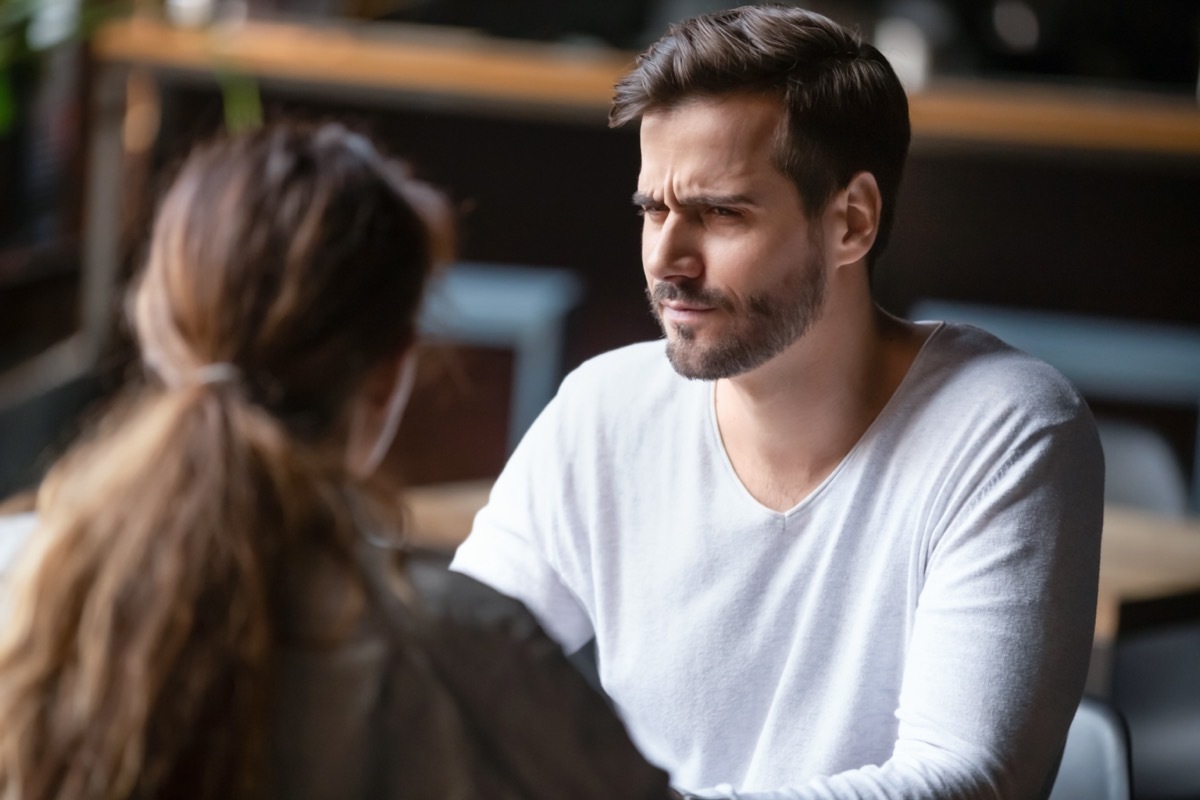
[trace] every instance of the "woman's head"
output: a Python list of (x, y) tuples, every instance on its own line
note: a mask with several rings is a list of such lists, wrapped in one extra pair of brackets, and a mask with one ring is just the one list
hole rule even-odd
[(342, 457), (356, 437), (381, 441), (397, 397), (426, 277), (451, 242), (442, 198), (340, 125), (278, 125), (204, 146), (189, 157), (160, 206), (144, 271), (131, 298), (131, 311), (144, 360), (161, 385), (132, 390), (55, 466), (38, 492), (39, 527), (13, 581), (0, 646), (0, 797), (259, 797), (269, 785), (269, 731), (275, 659), (288, 603), (290, 565), (312, 552), (327, 554), (347, 570), (351, 600), (359, 596), (351, 552), (368, 524), (358, 504), (362, 460)]
[(145, 271), (132, 296), (131, 313), (145, 364), (170, 388), (206, 379), (205, 367), (217, 364), (235, 367), (240, 389), (283, 423), (292, 435), (308, 440), (328, 436), (374, 367), (399, 359), (411, 344), (425, 281), (434, 263), (447, 255), (450, 243), (449, 216), (440, 194), (409, 177), (403, 165), (383, 157), (367, 139), (335, 123), (317, 126), (275, 125), (200, 148), (188, 158), (163, 201), (155, 223)]

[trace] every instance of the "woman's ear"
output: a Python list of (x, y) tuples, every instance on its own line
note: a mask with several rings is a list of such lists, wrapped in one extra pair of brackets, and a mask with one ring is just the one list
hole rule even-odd
[(392, 444), (415, 381), (416, 361), (414, 350), (410, 347), (393, 357), (384, 359), (369, 371), (357, 395), (351, 400), (350, 419), (346, 453), (347, 468), (355, 475), (366, 478), (377, 469)]
[(844, 189), (835, 198), (836, 239), (833, 247), (836, 265), (855, 263), (865, 258), (873, 245), (878, 233), (882, 207), (882, 198), (875, 177), (869, 172), (862, 171), (855, 174)]
[(386, 408), (399, 378), (404, 369), (404, 365), (411, 359), (410, 350), (405, 350), (397, 355), (386, 358), (369, 370), (364, 380), (361, 392), (363, 400), (376, 411), (380, 411)]

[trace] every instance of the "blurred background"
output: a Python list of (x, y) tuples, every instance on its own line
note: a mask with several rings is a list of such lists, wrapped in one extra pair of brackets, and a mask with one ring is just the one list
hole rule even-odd
[[(21, 405), (21, 446), (0, 442), (0, 494), (35, 480), (47, 446), (63, 442), (84, 396), (105, 390), (124, 367), (114, 315), (121, 281), (135, 264), (153, 199), (175, 160), (190, 144), (224, 125), (262, 113), (344, 118), (382, 138), (461, 204), (464, 260), (559, 270), (570, 278), (555, 311), (557, 374), (596, 352), (658, 334), (641, 300), (637, 222), (627, 202), (637, 171), (636, 132), (605, 128), (608, 88), (633, 55), (675, 20), (722, 6), (712, 0), (203, 0), (2, 0), (0, 61), (0, 407)], [(891, 57), (912, 93), (915, 140), (890, 251), (880, 264), (876, 290), (885, 308), (905, 315), (924, 297), (1187, 326), (1200, 322), (1199, 129), (1196, 121), (1200, 4), (1192, 0), (872, 0), (810, 3), (812, 8), (859, 28)], [(453, 463), (412, 465), (409, 478), (418, 482), (495, 475), (511, 442), (513, 348), (499, 339), (459, 353), (441, 400), (470, 447), (437, 449)], [(1096, 398), (1160, 431), (1190, 486), (1195, 470), (1196, 404), (1135, 404)], [(80, 396), (53, 392), (74, 366), (89, 372)], [(86, 327), (90, 351), (46, 353)]]
[[(36, 480), (47, 446), (62, 443), (85, 396), (104, 391), (124, 367), (114, 315), (120, 282), (136, 261), (151, 204), (171, 165), (190, 144), (229, 122), (261, 113), (343, 118), (380, 136), (458, 200), (463, 213), (463, 259), (561, 270), (576, 281), (555, 310), (558, 372), (597, 352), (658, 334), (641, 300), (636, 220), (627, 201), (637, 170), (636, 132), (605, 127), (608, 88), (636, 52), (675, 20), (722, 6), (712, 0), (160, 0), (130, 6), (123, 0), (2, 0), (0, 59), (0, 409), (20, 405), (20, 447), (10, 431), (0, 446), (0, 494)], [(810, 3), (810, 7), (858, 27), (892, 58), (914, 96), (915, 140), (890, 251), (879, 265), (878, 297), (889, 310), (905, 315), (924, 297), (1188, 326), (1200, 323), (1199, 129), (1196, 122), (1200, 2), (1184, 0), (872, 0)], [(439, 382), (448, 413), (471, 447), (437, 449), (453, 463), (412, 465), (410, 481), (494, 476), (510, 444), (512, 347), (485, 342), (458, 354), (452, 382)], [(1195, 472), (1196, 404), (1133, 404), (1096, 398), (1160, 431), (1190, 486)], [(80, 394), (53, 391), (75, 367), (89, 371)], [(86, 350), (45, 355), (86, 327)], [(145, 23), (131, 34), (125, 17), (133, 14)]]
[[(670, 22), (727, 5), (710, 0), (0, 0), (0, 497), (34, 485), (44, 468), (131, 370), (128, 340), (119, 320), (121, 289), (140, 256), (153, 201), (190, 144), (220, 129), (276, 115), (342, 119), (379, 137), (453, 197), (461, 212), (461, 264), (445, 276), (427, 314), (422, 386), (387, 466), (410, 486), (490, 479), (565, 370), (600, 351), (659, 335), (643, 301), (637, 218), (629, 202), (638, 169), (637, 131), (605, 127), (611, 84)], [(1110, 476), (1108, 501), (1178, 521), (1200, 542), (1197, 410), (1200, 406), (1200, 1), (1184, 0), (823, 0), (803, 5), (857, 27), (890, 57), (910, 90), (915, 137), (891, 243), (874, 279), (878, 298), (894, 314), (973, 320), (1054, 363), (1081, 387), (1102, 422)], [(1170, 560), (1185, 573), (1173, 583), (1168, 635), (1186, 631), (1162, 659), (1154, 639), (1131, 637), (1103, 676), (1134, 725), (1141, 797), (1200, 797), (1200, 556), (1192, 545)], [(1165, 697), (1144, 695), (1147, 686), (1171, 687)]]

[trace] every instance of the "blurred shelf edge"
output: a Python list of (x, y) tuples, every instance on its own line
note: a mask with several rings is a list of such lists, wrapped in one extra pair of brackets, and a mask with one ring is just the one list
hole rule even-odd
[(1137, 155), (1200, 156), (1200, 107), (1193, 98), (1095, 87), (1072, 87), (1030, 83), (1004, 83), (985, 81), (947, 81), (909, 99), (914, 139), (932, 139), (1016, 145), (1090, 152), (1122, 152)]
[[(92, 44), (98, 61), (204, 75), (219, 69), (240, 70), (256, 78), (371, 89), (495, 106), (517, 111), (530, 106), (546, 112), (575, 113), (600, 122), (604, 119), (612, 97), (612, 86), (633, 63), (633, 54), (617, 50), (496, 40), (479, 34), (395, 23), (330, 22), (320, 25), (254, 19), (216, 24), (206, 29), (173, 27), (156, 18), (136, 18), (113, 23), (97, 31)], [(1124, 90), (970, 80), (943, 80), (909, 97), (916, 141), (945, 141), (1188, 156), (1200, 156), (1200, 109), (1193, 98)]]
[(555, 117), (572, 116), (602, 123), (606, 117), (614, 81), (632, 65), (632, 54), (600, 47), (544, 44), (491, 39), (476, 33), (400, 23), (324, 21), (319, 24), (253, 19), (235, 23), (216, 23), (207, 28), (179, 28), (154, 18), (138, 17), (106, 25), (95, 34), (91, 45), (98, 61), (196, 75), (210, 75), (219, 70), (242, 72), (255, 79), (298, 83), (311, 87), (335, 87), (339, 90), (379, 91), (443, 103), (459, 103), (475, 108), (492, 106), (509, 113), (533, 112)]

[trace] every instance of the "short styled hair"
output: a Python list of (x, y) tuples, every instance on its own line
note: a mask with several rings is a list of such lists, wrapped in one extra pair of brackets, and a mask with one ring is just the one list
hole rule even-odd
[(890, 64), (874, 46), (862, 40), (861, 35), (820, 15), (798, 8), (776, 5), (758, 5), (726, 10), (690, 19), (670, 27), (665, 35), (638, 57), (635, 68), (616, 84), (609, 124), (615, 128), (641, 119), (647, 113), (669, 110), (693, 99), (743, 93), (778, 94), (787, 113), (787, 136), (775, 153), (776, 166), (795, 183), (808, 216), (821, 213), (829, 199), (861, 170), (873, 174), (882, 195), (882, 211), (877, 238), (867, 260), (872, 267), (889, 239), (899, 186), (911, 136), (906, 94)]

